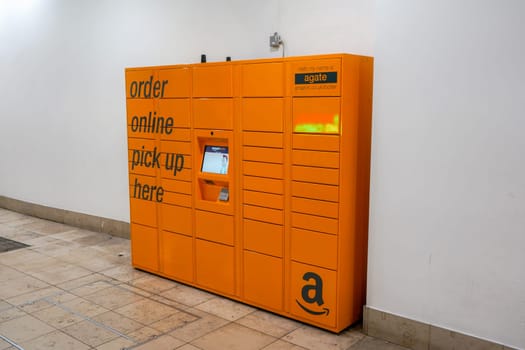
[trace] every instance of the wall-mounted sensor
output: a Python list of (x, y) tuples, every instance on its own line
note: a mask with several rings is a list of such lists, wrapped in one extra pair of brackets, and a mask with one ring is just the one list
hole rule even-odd
[(274, 34), (269, 37), (270, 47), (278, 49), (282, 43), (281, 37), (276, 31)]

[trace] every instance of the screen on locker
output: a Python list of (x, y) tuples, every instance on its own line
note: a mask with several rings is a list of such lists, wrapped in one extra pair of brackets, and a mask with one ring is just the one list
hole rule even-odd
[(227, 146), (216, 146), (206, 145), (205, 147), (201, 170), (203, 172), (219, 174), (228, 174), (229, 155)]

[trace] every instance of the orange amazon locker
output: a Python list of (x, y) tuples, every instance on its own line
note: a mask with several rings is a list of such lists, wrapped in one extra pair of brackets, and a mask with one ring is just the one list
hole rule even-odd
[(126, 82), (132, 262), (134, 267), (169, 278), (338, 333), (359, 319), (365, 299), (373, 60), (369, 57), (344, 54), (326, 55), (126, 69)]

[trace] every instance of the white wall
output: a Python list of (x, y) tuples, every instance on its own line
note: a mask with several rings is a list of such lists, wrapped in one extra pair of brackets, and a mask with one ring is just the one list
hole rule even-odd
[(525, 20), (525, 2), (518, 0), (494, 1), (462, 1), (376, 0), (376, 20), (374, 120), (368, 300), (371, 307), (525, 349), (525, 110)]
[[(124, 67), (199, 62), (201, 53), (206, 53), (209, 61), (224, 60), (227, 55), (235, 59), (245, 59), (281, 56), (281, 51), (271, 51), (267, 40), (270, 34), (279, 30), (287, 44), (287, 55), (347, 51), (370, 54), (372, 43), (370, 38), (372, 5), (364, 0), (357, 1), (331, 0), (330, 5), (339, 9), (333, 16), (341, 21), (335, 27), (331, 20), (318, 15), (323, 9), (323, 1), (308, 1), (182, 0), (130, 1), (0, 0), (0, 83), (1, 109), (0, 148), (2, 155), (0, 166), (0, 195), (36, 203), (125, 221), (129, 220), (127, 176), (124, 79)], [(344, 22), (349, 13), (353, 23)], [(328, 39), (321, 44), (320, 35)], [(311, 10), (317, 14), (313, 19)]]
[(0, 5), (0, 86), (1, 108), (0, 147), (1, 151), (0, 176), (0, 195), (64, 209), (127, 221), (129, 217), (127, 178), (124, 77), (124, 67), (198, 62), (202, 53), (207, 53), (209, 61), (224, 60), (227, 55), (235, 59), (277, 55), (269, 50), (268, 35), (277, 28), (277, 2), (273, 0), (257, 6), (243, 0), (207, 1), (133, 1), (1, 0)]
[(525, 261), (521, 252), (525, 244), (525, 174), (524, 101), (525, 61), (523, 45), (525, 2), (518, 0), (417, 1), (359, 0), (281, 0), (261, 1), (229, 0), (128, 1), (0, 0), (0, 195), (51, 206), (122, 220), (128, 220), (124, 82), (124, 67), (196, 62), (204, 51), (211, 62), (229, 55), (236, 59), (270, 57), (282, 54), (268, 49), (268, 35), (276, 30), (282, 34), (288, 55), (347, 52), (376, 56), (368, 302), (369, 306), (436, 325), (515, 346), (525, 347)]

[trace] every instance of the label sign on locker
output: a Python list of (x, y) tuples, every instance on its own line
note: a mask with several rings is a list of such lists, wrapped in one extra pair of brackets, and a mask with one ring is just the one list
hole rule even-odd
[(332, 331), (338, 332), (360, 319), (365, 296), (373, 58), (341, 54), (273, 59), (138, 68), (126, 68), (128, 155), (132, 263), (134, 267), (191, 285)]

